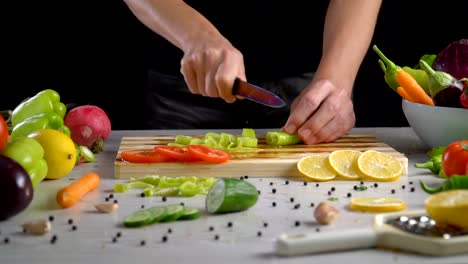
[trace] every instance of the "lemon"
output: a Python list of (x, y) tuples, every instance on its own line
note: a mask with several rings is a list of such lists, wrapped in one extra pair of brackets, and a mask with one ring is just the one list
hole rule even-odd
[(367, 150), (360, 155), (357, 161), (357, 166), (359, 173), (363, 178), (374, 181), (395, 181), (402, 175), (403, 171), (403, 166), (401, 162), (396, 158), (386, 153), (373, 150)]
[(60, 131), (52, 129), (41, 129), (29, 134), (28, 137), (35, 138), (42, 146), (44, 150), (44, 159), (46, 160), (48, 168), (48, 172), (45, 179), (57, 179), (66, 175), (74, 168), (76, 160), (76, 150), (75, 145), (72, 139), (64, 133)]
[(328, 155), (316, 154), (318, 155), (312, 155), (304, 157), (299, 160), (297, 164), (297, 170), (305, 176), (315, 181), (329, 181), (335, 179), (336, 175), (331, 169), (328, 163)]
[(445, 224), (452, 225), (456, 227), (464, 228), (468, 228), (468, 190), (451, 190), (438, 193), (432, 195), (425, 199), (425, 207), (428, 215), (438, 223), (443, 225)]
[(406, 208), (406, 203), (402, 199), (389, 197), (356, 197), (351, 199), (349, 206), (349, 209), (354, 211), (373, 212), (387, 212), (398, 211), (402, 210)]
[(356, 150), (336, 150), (329, 154), (328, 159), (329, 159), (329, 163), (331, 167), (335, 172), (335, 173), (344, 178), (354, 180), (359, 179), (360, 175), (357, 166), (357, 161), (361, 154), (361, 152)]

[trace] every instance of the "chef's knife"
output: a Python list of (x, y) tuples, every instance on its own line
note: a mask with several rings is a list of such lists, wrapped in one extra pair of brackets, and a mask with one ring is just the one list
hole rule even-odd
[(239, 95), (245, 98), (258, 103), (275, 108), (280, 108), (286, 106), (286, 103), (277, 95), (269, 91), (244, 81), (236, 77), (233, 87), (232, 91), (233, 95)]

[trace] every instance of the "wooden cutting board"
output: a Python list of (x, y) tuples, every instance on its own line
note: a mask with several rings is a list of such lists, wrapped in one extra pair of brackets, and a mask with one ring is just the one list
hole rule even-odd
[(114, 164), (114, 176), (119, 179), (138, 178), (149, 174), (153, 175), (170, 176), (225, 177), (239, 177), (243, 176), (256, 177), (302, 177), (296, 166), (297, 162), (303, 157), (316, 154), (325, 154), (330, 153), (335, 150), (346, 149), (350, 149), (362, 151), (371, 150), (375, 150), (387, 153), (395, 157), (401, 161), (404, 169), (403, 175), (407, 175), (408, 171), (408, 160), (406, 156), (372, 135), (358, 134), (350, 134), (342, 137), (331, 143), (325, 143), (313, 145), (296, 145), (277, 147), (266, 145), (264, 137), (258, 136), (258, 147), (256, 152), (252, 153), (245, 153), (237, 155), (227, 162), (222, 164), (206, 164), (171, 162), (162, 163), (142, 164), (130, 163), (122, 161), (120, 157), (120, 153), (126, 150), (145, 149), (150, 149), (157, 145), (165, 145), (171, 142), (174, 142), (175, 136), (169, 135), (165, 135), (146, 137), (122, 137), (116, 158)]

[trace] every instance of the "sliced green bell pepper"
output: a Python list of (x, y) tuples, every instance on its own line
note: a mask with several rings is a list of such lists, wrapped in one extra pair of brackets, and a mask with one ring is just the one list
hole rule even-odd
[(27, 136), (31, 133), (40, 129), (44, 129), (49, 128), (58, 130), (70, 136), (70, 132), (69, 128), (65, 125), (62, 117), (58, 114), (54, 112), (44, 112), (29, 117), (25, 119), (21, 122), (15, 126), (14, 126), (11, 134), (11, 138), (13, 139)]
[(41, 113), (50, 112), (54, 112), (63, 119), (65, 115), (66, 111), (66, 105), (60, 101), (60, 95), (55, 91), (51, 89), (48, 89), (41, 91), (34, 96), (26, 100), (21, 103), (13, 110), (11, 120), (13, 128), (14, 127), (26, 119), (30, 117)]

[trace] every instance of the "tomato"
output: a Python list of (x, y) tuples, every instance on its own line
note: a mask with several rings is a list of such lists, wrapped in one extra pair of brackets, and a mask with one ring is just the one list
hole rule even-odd
[(149, 150), (130, 150), (121, 152), (121, 156), (123, 160), (130, 162), (137, 163), (146, 163), (165, 162), (171, 160), (169, 157), (161, 155), (157, 153), (153, 150), (151, 149), (147, 149)]
[(201, 160), (212, 163), (221, 163), (226, 161), (230, 159), (230, 154), (224, 151), (219, 149), (213, 148), (203, 145), (188, 145), (187, 148), (189, 154), (193, 157), (195, 157)]
[(456, 141), (448, 145), (445, 150), (442, 157), (442, 167), (446, 176), (450, 178), (451, 176), (456, 174), (461, 175), (465, 175), (467, 167), (468, 159), (468, 140), (459, 140), (461, 141)]
[(198, 159), (195, 159), (191, 156), (190, 156), (188, 151), (187, 148), (183, 147), (171, 146), (165, 145), (163, 146), (158, 146), (154, 147), (154, 151), (159, 154), (179, 161), (195, 161)]
[(2, 150), (6, 144), (8, 140), (9, 135), (8, 126), (2, 115), (0, 115), (0, 151), (2, 151)]

